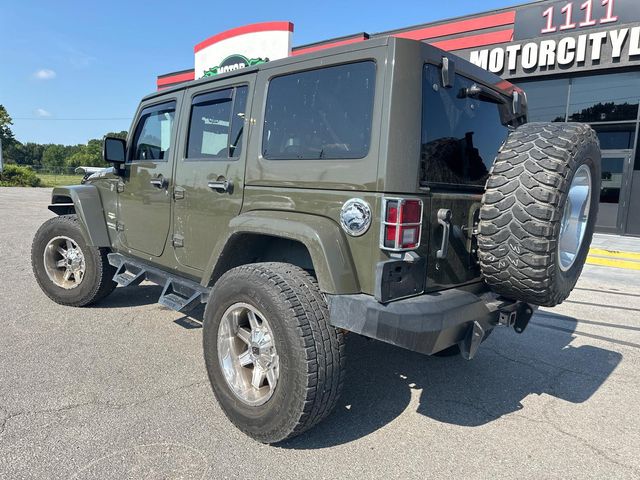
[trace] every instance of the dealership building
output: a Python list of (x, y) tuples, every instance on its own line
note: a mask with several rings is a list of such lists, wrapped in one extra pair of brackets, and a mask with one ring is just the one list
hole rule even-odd
[(157, 87), (161, 89), (205, 76), (291, 55), (298, 55), (384, 36), (392, 36), (424, 41), (460, 56), (524, 88), (528, 97), (530, 121), (588, 122), (598, 134), (602, 151), (602, 185), (597, 230), (601, 232), (640, 236), (640, 150), (638, 146), (640, 87), (640, 0), (563, 0), (559, 1), (540, 1), (519, 6), (374, 34), (360, 33), (307, 45), (292, 46), (294, 26), (289, 22), (269, 22), (244, 26), (214, 35), (195, 46), (194, 68), (157, 77)]

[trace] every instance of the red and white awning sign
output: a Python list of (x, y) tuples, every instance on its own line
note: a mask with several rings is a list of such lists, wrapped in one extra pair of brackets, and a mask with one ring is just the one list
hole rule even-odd
[(267, 61), (288, 57), (291, 54), (293, 23), (281, 21), (279, 22), (266, 22), (248, 25), (223, 32), (208, 38), (194, 47), (195, 59), (195, 79), (199, 78), (224, 73)]

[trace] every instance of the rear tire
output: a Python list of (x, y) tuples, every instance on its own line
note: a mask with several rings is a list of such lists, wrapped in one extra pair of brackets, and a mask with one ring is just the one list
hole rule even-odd
[[(203, 336), (204, 358), (214, 394), (228, 418), (245, 434), (263, 443), (275, 443), (294, 437), (314, 426), (328, 415), (336, 405), (344, 380), (345, 355), (343, 333), (329, 325), (327, 304), (314, 278), (303, 270), (293, 265), (281, 263), (262, 263), (241, 266), (228, 271), (217, 281), (205, 311)], [(254, 332), (250, 320), (245, 320), (243, 311), (252, 311), (268, 325), (277, 357), (279, 368), (272, 391), (267, 395), (260, 392), (273, 384), (268, 377), (258, 382), (259, 388), (249, 385), (245, 378), (251, 378), (258, 364), (258, 351), (250, 341), (245, 346), (239, 333), (230, 332), (242, 340), (229, 349), (224, 346), (229, 336), (228, 317), (236, 305), (240, 309), (236, 317), (236, 332), (243, 328), (250, 333)], [(229, 351), (236, 356), (238, 363), (228, 361)], [(246, 354), (253, 351), (253, 360), (246, 358)]]
[[(480, 213), (478, 248), (480, 264), (484, 278), (493, 291), (507, 298), (542, 306), (555, 306), (566, 299), (574, 287), (582, 271), (592, 239), (598, 209), (601, 173), (599, 144), (595, 133), (587, 124), (533, 123), (523, 125), (510, 134), (495, 161), (486, 188)], [(575, 251), (567, 260), (566, 241), (575, 243)], [(570, 191), (584, 201), (568, 201)], [(571, 224), (565, 220), (574, 213), (577, 221)], [(574, 235), (567, 225), (576, 226)], [(591, 190), (586, 190), (587, 178)]]
[[(57, 303), (63, 305), (81, 307), (90, 305), (102, 299), (111, 293), (117, 285), (112, 279), (115, 273), (115, 268), (109, 265), (107, 257), (109, 249), (89, 246), (85, 241), (76, 215), (64, 215), (52, 218), (44, 223), (36, 233), (32, 244), (31, 255), (32, 268), (36, 279), (40, 287), (47, 296)], [(55, 251), (59, 245), (65, 252), (67, 238), (73, 247), (74, 254), (81, 257), (83, 272), (77, 283), (72, 272), (68, 280), (64, 278), (65, 272), (64, 267), (56, 267), (54, 262), (62, 262), (66, 259)], [(51, 251), (49, 255), (45, 255), (46, 249)], [(45, 266), (48, 258), (49, 264)]]

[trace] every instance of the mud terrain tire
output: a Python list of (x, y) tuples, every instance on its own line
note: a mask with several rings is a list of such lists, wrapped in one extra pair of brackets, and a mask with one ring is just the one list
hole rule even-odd
[[(497, 156), (488, 179), (480, 213), (478, 251), (483, 278), (492, 290), (507, 298), (542, 306), (555, 306), (566, 299), (575, 285), (583, 268), (592, 238), (598, 209), (601, 173), (599, 144), (595, 133), (588, 125), (567, 123), (532, 123), (523, 125), (511, 133)], [(579, 168), (582, 176), (589, 172), (591, 187), (589, 194), (589, 209), (583, 237), (572, 263), (565, 265), (560, 261), (559, 242), (565, 212), (570, 215), (569, 189)]]

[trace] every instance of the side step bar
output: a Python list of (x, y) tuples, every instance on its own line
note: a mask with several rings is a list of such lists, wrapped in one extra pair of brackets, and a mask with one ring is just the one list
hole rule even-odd
[(113, 279), (120, 286), (138, 285), (145, 279), (164, 287), (158, 302), (167, 307), (180, 312), (187, 312), (194, 308), (198, 305), (207, 301), (210, 289), (190, 280), (173, 275), (158, 268), (147, 265), (140, 261), (130, 258), (118, 253), (109, 253), (108, 258), (109, 263), (117, 269)]

